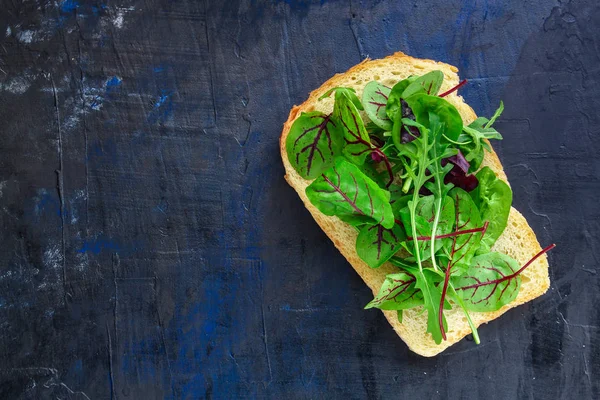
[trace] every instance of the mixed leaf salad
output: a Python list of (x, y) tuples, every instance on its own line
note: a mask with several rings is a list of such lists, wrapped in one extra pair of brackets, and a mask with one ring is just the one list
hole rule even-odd
[(503, 139), (493, 125), (504, 109), (502, 104), (490, 119), (480, 117), (465, 126), (457, 109), (443, 98), (463, 85), (465, 81), (444, 93), (438, 94), (443, 81), (442, 71), (433, 71), (421, 76), (410, 76), (390, 88), (376, 81), (366, 84), (361, 100), (352, 88), (338, 87), (330, 90), (321, 97), (335, 96), (334, 107), (331, 115), (315, 111), (301, 114), (293, 123), (285, 144), (290, 163), (302, 177), (313, 181), (305, 190), (310, 202), (325, 215), (334, 216), (351, 225), (358, 231), (356, 250), (360, 258), (374, 269), (388, 261), (399, 269), (387, 276), (378, 294), (366, 307), (397, 311), (401, 322), (403, 310), (420, 306), (427, 315), (427, 330), (438, 344), (445, 340), (448, 328), (443, 311), (458, 306), (464, 311), (477, 343), (480, 339), (468, 312), (495, 311), (516, 299), (521, 283), (520, 273), (538, 257), (554, 246), (548, 246), (522, 267), (507, 255), (490, 250), (506, 227), (512, 202), (512, 190), (488, 167), (481, 167), (485, 151), (491, 151), (488, 139)]

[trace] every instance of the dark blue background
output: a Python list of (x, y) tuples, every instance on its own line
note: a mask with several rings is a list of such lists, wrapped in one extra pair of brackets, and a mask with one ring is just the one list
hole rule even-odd
[[(600, 142), (599, 113), (600, 9), (596, 1), (303, 1), (215, 0), (75, 1), (1, 1), (0, 9), (0, 397), (9, 399), (46, 398), (96, 399), (221, 398), (408, 398), (590, 399), (600, 397), (600, 282), (598, 277)], [(456, 65), (470, 84), (461, 92), (478, 113), (489, 116), (503, 98), (507, 108), (497, 124), (505, 139), (495, 145), (514, 189), (514, 205), (525, 214), (542, 244), (558, 243), (550, 257), (552, 286), (547, 294), (480, 329), (482, 345), (464, 340), (436, 358), (426, 359), (411, 353), (378, 311), (361, 309), (372, 298), (369, 290), (313, 221), (285, 180), (277, 142), (290, 108), (335, 73), (342, 72), (367, 57), (379, 58), (399, 50), (418, 57), (437, 59)]]

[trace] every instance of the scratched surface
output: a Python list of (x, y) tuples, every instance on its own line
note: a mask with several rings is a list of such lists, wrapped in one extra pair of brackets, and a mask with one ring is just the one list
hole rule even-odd
[[(460, 1), (328, 1), (274, 0), (0, 1), (0, 399), (357, 398), (600, 399), (600, 282), (598, 272), (600, 168), (600, 78), (600, 9), (596, 1)], [(478, 113), (489, 116), (502, 98), (507, 109), (496, 125), (506, 139), (496, 146), (515, 192), (514, 205), (525, 214), (543, 244), (559, 244), (550, 256), (552, 287), (544, 297), (510, 312), (480, 330), (481, 346), (466, 339), (436, 358), (426, 359), (409, 352), (377, 310), (362, 311), (372, 294), (312, 220), (284, 179), (277, 141), (289, 109), (329, 77), (368, 57), (378, 58), (398, 50), (455, 64), (471, 83), (461, 92)]]

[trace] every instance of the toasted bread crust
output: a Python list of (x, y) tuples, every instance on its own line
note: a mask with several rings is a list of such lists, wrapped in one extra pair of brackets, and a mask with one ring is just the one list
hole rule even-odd
[[(280, 151), (286, 171), (285, 179), (295, 189), (314, 219), (374, 293), (377, 293), (387, 274), (397, 272), (397, 268), (388, 263), (377, 269), (371, 269), (358, 256), (355, 250), (356, 233), (355, 229), (337, 218), (324, 215), (309, 202), (304, 189), (311, 183), (298, 175), (287, 158), (285, 142), (290, 129), (294, 121), (300, 113), (316, 110), (324, 112), (331, 112), (333, 99), (317, 100), (329, 89), (340, 86), (350, 86), (355, 88), (360, 98), (365, 84), (374, 78), (392, 85), (411, 74), (418, 75), (437, 69), (444, 73), (444, 82), (440, 91), (446, 91), (458, 83), (457, 67), (431, 60), (416, 59), (399, 52), (382, 59), (364, 61), (341, 74), (337, 74), (311, 93), (308, 99), (300, 105), (293, 107), (285, 124), (280, 139)], [(420, 312), (419, 308), (404, 311), (403, 323), (399, 323), (395, 311), (382, 311), (394, 329), (412, 351), (424, 356), (433, 356), (441, 352), (471, 332), (464, 316), (457, 306), (445, 312), (448, 324), (447, 340), (437, 346), (426, 330), (426, 314)], [(524, 264), (541, 249), (535, 234), (523, 216), (512, 207), (507, 227), (492, 249), (507, 254)], [(496, 312), (478, 313), (472, 311), (471, 316), (477, 326), (495, 319), (510, 309), (542, 295), (549, 288), (548, 265), (545, 254), (523, 272), (521, 289), (516, 299)], [(455, 92), (446, 97), (458, 110), (464, 122), (469, 123), (477, 117), (472, 108)], [(507, 180), (498, 156), (493, 151), (485, 154), (483, 165), (488, 166), (503, 180)]]

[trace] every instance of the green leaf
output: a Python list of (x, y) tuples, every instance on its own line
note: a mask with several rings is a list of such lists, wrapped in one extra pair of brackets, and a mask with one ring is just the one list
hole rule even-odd
[(456, 108), (443, 98), (438, 97), (425, 94), (416, 94), (405, 99), (415, 115), (417, 122), (429, 128), (430, 126), (430, 113), (437, 115), (440, 119), (441, 123), (445, 125), (444, 132), (445, 136), (451, 140), (457, 140), (463, 128), (462, 119)]
[[(482, 227), (482, 223), (479, 211), (469, 194), (461, 188), (453, 188), (449, 193), (449, 197), (453, 199), (455, 210), (455, 230), (459, 231), (475, 229)], [(481, 232), (473, 232), (475, 233), (462, 234), (452, 238), (452, 259), (450, 264), (450, 268), (454, 269), (453, 274), (457, 272), (460, 273), (470, 265), (471, 260), (475, 253), (479, 249), (481, 238)]]
[(508, 219), (512, 202), (512, 192), (509, 186), (495, 175), (493, 171), (488, 167), (484, 167), (476, 175), (479, 181), (478, 187), (473, 191), (470, 194), (475, 204), (478, 207), (482, 221), (488, 221), (489, 225), (485, 235), (481, 241), (481, 246), (476, 254), (482, 254), (488, 252), (507, 226)]
[(380, 188), (375, 182), (362, 173), (358, 167), (339, 157), (334, 166), (326, 171), (306, 188), (306, 194), (313, 205), (326, 215), (331, 216), (337, 216), (344, 221), (356, 224), (365, 223), (373, 225), (380, 224), (385, 228), (390, 229), (394, 224), (394, 216), (389, 202), (390, 198), (389, 192)]
[(331, 115), (326, 115), (316, 111), (308, 113), (303, 113), (294, 122), (286, 140), (286, 149), (289, 161), (296, 171), (305, 179), (314, 179), (324, 171), (332, 166), (336, 157), (342, 154), (343, 138), (340, 123), (335, 121)]
[(484, 157), (484, 150), (492, 151), (487, 140), (495, 139), (502, 140), (502, 135), (495, 129), (491, 127), (492, 125), (501, 114), (504, 108), (502, 101), (499, 107), (491, 119), (480, 117), (467, 126), (463, 126), (463, 132), (457, 140), (462, 143), (458, 147), (470, 164), (469, 172), (473, 172), (479, 169)]
[(386, 113), (386, 106), (391, 89), (375, 81), (370, 81), (365, 87), (363, 92), (362, 101), (366, 113), (373, 123), (375, 124), (385, 131), (389, 131), (392, 127), (392, 123)]
[(380, 266), (401, 249), (401, 243), (406, 240), (404, 230), (399, 225), (395, 224), (391, 229), (385, 229), (382, 225), (363, 226), (360, 230), (356, 243), (356, 251), (360, 258), (372, 268), (376, 268)]
[(442, 72), (438, 70), (434, 70), (421, 76), (416, 79), (406, 88), (402, 94), (402, 98), (407, 98), (415, 94), (419, 93), (423, 93), (429, 95), (436, 96), (442, 84), (444, 76)]
[(401, 110), (401, 103), (400, 101), (406, 88), (417, 78), (415, 77), (410, 77), (400, 81), (395, 85), (392, 88), (389, 94), (388, 99), (386, 106), (386, 113), (389, 119), (392, 120), (396, 117)]
[[(431, 238), (437, 207), (437, 202), (434, 196), (420, 197), (415, 213), (416, 230), (418, 237), (424, 237)], [(438, 214), (437, 231), (436, 236), (445, 235), (451, 233), (454, 223), (454, 203), (451, 197), (445, 196)], [(430, 250), (431, 242), (430, 240), (419, 239), (419, 246), (421, 253), (421, 260), (424, 261), (431, 258)], [(400, 211), (401, 220), (407, 232), (412, 232), (412, 228), (409, 207)], [(436, 253), (445, 242), (448, 246), (451, 242), (447, 239), (437, 239), (435, 245)], [(414, 256), (414, 247), (407, 244), (405, 248)]]
[(337, 90), (336, 93), (333, 114), (337, 120), (341, 122), (345, 143), (343, 150), (343, 154), (348, 160), (357, 165), (361, 165), (365, 163), (365, 159), (371, 152), (373, 147), (361, 116), (356, 106), (348, 95), (349, 91)]
[(493, 252), (480, 255), (472, 259), (470, 268), (462, 275), (452, 279), (456, 291), (463, 300), (466, 308), (473, 311), (480, 312), (489, 312), (498, 310), (503, 306), (513, 301), (516, 297), (520, 288), (521, 280), (520, 276), (515, 274), (519, 269), (519, 264), (513, 258), (501, 253)]
[[(441, 291), (436, 285), (441, 278), (434, 272), (428, 269), (423, 269), (420, 271), (415, 268), (409, 271), (416, 279), (415, 287), (421, 290), (423, 297), (423, 302), (425, 309), (427, 312), (427, 332), (431, 333), (432, 337), (436, 344), (440, 344), (443, 338), (442, 335), (439, 322), (440, 313)], [(442, 314), (442, 319), (444, 330), (447, 330), (447, 323), (445, 318)]]
[(363, 110), (363, 107), (361, 103), (359, 98), (357, 97), (355, 89), (351, 88), (343, 87), (335, 87), (330, 89), (318, 99), (321, 100), (330, 96), (332, 92), (335, 92), (337, 97), (338, 93), (344, 95), (356, 106), (358, 110)]
[(490, 128), (496, 120), (502, 113), (504, 110), (504, 105), (502, 101), (500, 101), (500, 104), (498, 109), (497, 109), (492, 117), (486, 125), (485, 128)]
[(402, 310), (412, 308), (423, 304), (423, 300), (422, 293), (415, 287), (416, 281), (414, 276), (405, 272), (387, 275), (385, 280), (381, 287), (377, 296), (369, 303), (365, 307), (365, 309), (374, 308), (378, 308), (384, 310)]

